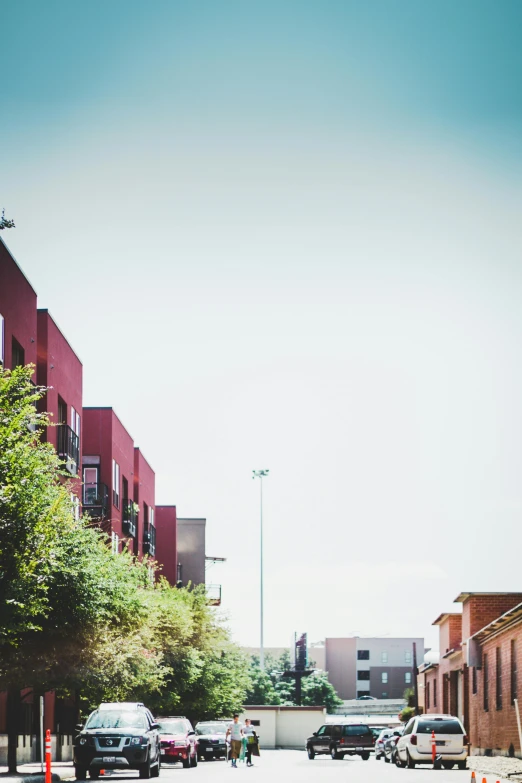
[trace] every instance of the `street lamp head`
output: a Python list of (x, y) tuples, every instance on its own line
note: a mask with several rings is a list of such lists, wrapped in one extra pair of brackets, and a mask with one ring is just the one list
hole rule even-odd
[(268, 476), (270, 470), (266, 469), (262, 469), (264, 470), (254, 470), (252, 471), (253, 475), (252, 478)]

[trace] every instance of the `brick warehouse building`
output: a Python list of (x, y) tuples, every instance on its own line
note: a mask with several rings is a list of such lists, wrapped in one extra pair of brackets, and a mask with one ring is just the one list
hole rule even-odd
[(462, 605), (462, 613), (442, 614), (434, 623), (439, 626), (440, 646), (440, 663), (423, 666), (420, 673), (424, 679), (424, 691), (425, 709), (427, 713), (451, 713), (461, 718), (469, 737), (473, 754), (508, 754), (522, 756), (514, 703), (519, 691), (518, 679), (522, 664), (522, 593), (479, 593), (463, 592), (455, 600)]

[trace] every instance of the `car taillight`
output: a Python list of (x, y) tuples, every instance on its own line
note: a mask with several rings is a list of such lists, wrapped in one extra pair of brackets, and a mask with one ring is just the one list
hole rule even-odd
[(344, 744), (345, 740), (343, 736), (342, 738), (340, 738), (339, 742), (340, 744)]
[(412, 745), (417, 745), (417, 736), (413, 734), (412, 733), (410, 740)]
[(463, 737), (463, 745), (465, 745), (469, 744), (469, 739), (467, 735), (465, 734)]

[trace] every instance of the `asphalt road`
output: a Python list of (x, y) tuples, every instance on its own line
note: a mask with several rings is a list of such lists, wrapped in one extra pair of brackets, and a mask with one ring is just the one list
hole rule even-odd
[[(355, 757), (347, 757), (341, 761), (334, 761), (327, 757), (316, 756), (311, 762), (304, 751), (262, 751), (261, 757), (254, 759), (254, 767), (248, 768), (243, 764), (238, 762), (238, 769), (234, 770), (223, 760), (200, 762), (197, 768), (184, 770), (180, 765), (162, 766), (161, 777), (165, 783), (179, 783), (188, 777), (198, 783), (229, 781), (231, 777), (243, 780), (253, 778), (258, 783), (274, 783), (280, 780), (289, 783), (306, 783), (306, 781), (336, 781), (350, 783), (434, 783), (434, 777), (437, 783), (470, 783), (470, 771), (444, 770), (437, 771), (421, 767), (414, 770), (400, 769), (381, 760), (377, 762), (372, 754), (367, 762)], [(486, 783), (495, 783), (495, 778), (490, 778)]]

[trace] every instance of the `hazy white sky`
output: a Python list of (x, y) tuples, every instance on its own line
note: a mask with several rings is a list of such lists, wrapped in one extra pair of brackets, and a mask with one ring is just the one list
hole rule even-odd
[(207, 553), (228, 558), (208, 575), (223, 586), (223, 604), (236, 638), (245, 645), (258, 643), (259, 485), (250, 479), (253, 468), (270, 468), (265, 485), (265, 644), (286, 644), (294, 630), (308, 630), (311, 639), (359, 634), (422, 635), (437, 644), (431, 623), (461, 590), (519, 590), (522, 451), (521, 105), (519, 88), (522, 59), (516, 36), (522, 10), (518, 3), (374, 2), (151, 2), (146, 13), (138, 2), (41, 4), (28, 0), (3, 13), (9, 44), (0, 55), (6, 80), (0, 136), (3, 152), (0, 204), (18, 225), (3, 237), (83, 361), (85, 405), (112, 405), (156, 470), (158, 503), (177, 503), (179, 515), (207, 517)]

